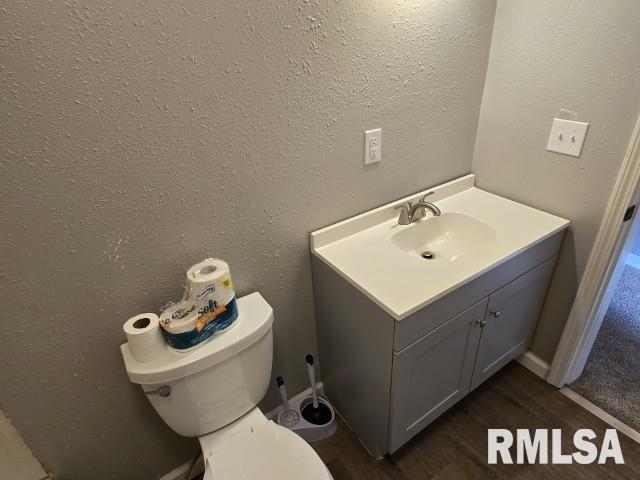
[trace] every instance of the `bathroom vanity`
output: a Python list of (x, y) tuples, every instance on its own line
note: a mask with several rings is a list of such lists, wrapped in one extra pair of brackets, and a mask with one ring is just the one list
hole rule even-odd
[[(512, 360), (528, 350), (568, 221), (476, 188), (473, 174), (416, 194), (314, 232), (311, 236), (313, 278), (320, 358), (325, 392), (348, 424), (374, 457), (392, 453), (471, 391)], [(408, 225), (398, 225), (398, 208), (427, 194), (443, 213), (439, 216), (428, 215)]]

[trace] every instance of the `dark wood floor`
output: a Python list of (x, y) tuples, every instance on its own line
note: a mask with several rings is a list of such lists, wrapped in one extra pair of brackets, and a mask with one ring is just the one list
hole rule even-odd
[(334, 436), (313, 446), (330, 470), (335, 480), (417, 480), (444, 479), (448, 480), (467, 479), (588, 479), (640, 479), (640, 445), (618, 433), (626, 465), (614, 465), (610, 459), (605, 465), (487, 465), (487, 428), (505, 428), (514, 432), (518, 428), (563, 428), (563, 453), (574, 452), (573, 435), (578, 428), (592, 428), (598, 436), (597, 444), (599, 449), (604, 431), (608, 425), (514, 362), (505, 368), (417, 436), (392, 456), (381, 460), (371, 458), (352, 432), (341, 421)]

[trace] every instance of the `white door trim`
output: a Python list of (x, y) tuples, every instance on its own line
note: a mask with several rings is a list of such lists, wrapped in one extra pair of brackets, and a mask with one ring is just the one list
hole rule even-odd
[(49, 477), (16, 430), (7, 417), (0, 410), (0, 478), (16, 480), (47, 480)]
[(632, 222), (623, 223), (623, 216), (629, 206), (638, 201), (640, 180), (640, 116), (635, 127), (602, 221), (590, 255), (562, 336), (551, 365), (547, 381), (559, 388), (575, 380), (581, 375), (607, 309), (612, 291), (609, 286), (628, 236)]

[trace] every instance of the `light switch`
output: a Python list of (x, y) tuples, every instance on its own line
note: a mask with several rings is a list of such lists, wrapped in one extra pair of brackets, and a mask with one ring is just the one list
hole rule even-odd
[(381, 134), (382, 136), (381, 128), (365, 131), (364, 165), (375, 163), (381, 161), (382, 145)]
[(579, 157), (581, 153), (582, 149), (589, 125), (588, 123), (555, 118), (554, 117), (547, 147), (547, 150), (563, 154)]

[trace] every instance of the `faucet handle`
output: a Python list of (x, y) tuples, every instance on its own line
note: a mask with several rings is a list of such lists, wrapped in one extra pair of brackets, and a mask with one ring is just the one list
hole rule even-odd
[(401, 209), (401, 211), (398, 220), (398, 224), (401, 225), (407, 225), (411, 223), (409, 216), (409, 211), (412, 205), (411, 201), (407, 204), (397, 205), (393, 208), (396, 209)]
[(426, 202), (426, 198), (435, 193), (432, 191), (425, 193), (420, 199), (419, 202)]

